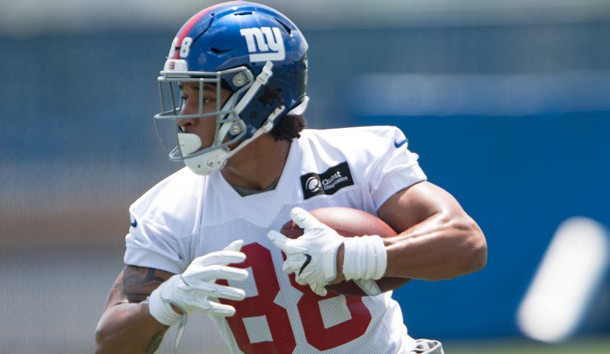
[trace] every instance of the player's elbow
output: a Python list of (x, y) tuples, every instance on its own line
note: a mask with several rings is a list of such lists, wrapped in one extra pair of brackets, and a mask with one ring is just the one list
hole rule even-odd
[(109, 324), (104, 322), (103, 318), (98, 324), (95, 331), (95, 342), (96, 346), (95, 353), (98, 354), (104, 354), (117, 353), (117, 347), (115, 343), (114, 338), (116, 338), (116, 335)]
[(102, 354), (111, 353), (111, 349), (109, 345), (110, 339), (109, 341), (110, 334), (106, 327), (100, 323), (97, 327), (95, 333), (95, 339), (96, 347), (95, 354)]
[(462, 234), (461, 261), (462, 274), (466, 274), (478, 271), (485, 267), (487, 262), (487, 245), (484, 234), (476, 222), (470, 218), (467, 220), (463, 220), (459, 222), (460, 233)]

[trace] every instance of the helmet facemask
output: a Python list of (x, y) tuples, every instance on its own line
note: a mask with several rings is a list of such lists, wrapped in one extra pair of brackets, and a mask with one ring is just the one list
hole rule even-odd
[[(196, 173), (205, 175), (221, 169), (226, 163), (227, 159), (261, 134), (270, 130), (274, 120), (285, 108), (279, 106), (274, 115), (270, 115), (271, 123), (262, 126), (259, 132), (253, 134), (247, 131), (246, 125), (240, 115), (257, 93), (266, 83), (271, 74), (272, 63), (268, 62), (261, 74), (255, 79), (249, 70), (244, 67), (235, 68), (212, 73), (204, 72), (170, 71), (162, 71), (158, 80), (162, 112), (155, 115), (155, 128), (161, 144), (166, 146), (160, 126), (163, 122), (168, 122), (172, 125), (174, 146), (168, 154), (171, 161), (182, 161)], [(216, 119), (214, 138), (210, 146), (202, 148), (203, 143), (197, 134), (184, 132), (178, 123), (178, 119)], [(199, 97), (198, 112), (191, 114), (182, 114), (184, 106), (179, 85), (187, 83), (196, 83), (199, 87)], [(212, 110), (204, 106), (204, 85), (213, 85), (216, 90), (216, 102), (211, 103), (216, 106)], [(229, 81), (236, 89), (223, 105), (220, 91)], [(245, 140), (246, 133), (251, 136)], [(239, 146), (232, 146), (240, 142)]]

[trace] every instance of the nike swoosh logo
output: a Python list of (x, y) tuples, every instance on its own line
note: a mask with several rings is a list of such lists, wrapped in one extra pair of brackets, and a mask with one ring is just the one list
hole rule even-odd
[(408, 139), (404, 138), (406, 139), (399, 141), (395, 140), (394, 142), (394, 146), (397, 148), (398, 148), (402, 146), (408, 142)]
[(304, 254), (304, 255), (306, 258), (305, 262), (304, 262), (299, 271), (298, 275), (300, 276), (303, 271), (307, 265), (311, 262), (312, 257), (308, 254)]

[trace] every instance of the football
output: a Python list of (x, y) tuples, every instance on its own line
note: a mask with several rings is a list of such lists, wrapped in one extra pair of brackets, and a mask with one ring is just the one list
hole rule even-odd
[[(308, 211), (320, 221), (333, 229), (342, 236), (349, 237), (367, 235), (379, 235), (381, 238), (395, 236), (396, 232), (387, 224), (382, 220), (376, 216), (360, 210), (347, 207), (325, 207)], [(340, 294), (358, 296), (366, 296), (366, 293), (353, 281), (344, 281), (337, 284), (326, 286), (329, 291)], [(407, 283), (410, 279), (397, 277), (385, 277), (377, 280), (377, 284), (381, 291), (383, 292), (395, 289)], [(291, 220), (284, 224), (280, 232), (288, 237), (293, 239), (303, 235), (303, 230)]]

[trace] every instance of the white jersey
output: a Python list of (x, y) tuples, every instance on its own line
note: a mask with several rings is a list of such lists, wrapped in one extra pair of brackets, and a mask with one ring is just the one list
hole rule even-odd
[(242, 250), (247, 256), (245, 262), (236, 266), (247, 269), (250, 275), (246, 281), (229, 283), (246, 291), (246, 298), (242, 301), (221, 301), (235, 306), (236, 314), (228, 318), (217, 317), (213, 318), (232, 353), (406, 353), (415, 346), (415, 341), (408, 335), (398, 303), (391, 298), (391, 292), (369, 297), (344, 296), (330, 293), (325, 297), (316, 296), (307, 286), (302, 286), (282, 271), (283, 256), (280, 250), (272, 245), (266, 235), (270, 229), (279, 230), (289, 219), (289, 211), (297, 205), (309, 210), (327, 206), (347, 206), (373, 213), (393, 194), (426, 178), (417, 161), (418, 155), (408, 150), (405, 135), (395, 127), (361, 127), (323, 130), (304, 130), (299, 139), (294, 139), (281, 177), (274, 190), (241, 197), (219, 172), (206, 176), (199, 176), (184, 168), (157, 184), (130, 207), (132, 226), (126, 238), (126, 252), (124, 258), (126, 264), (160, 269), (174, 273), (182, 273), (194, 258), (223, 248), (236, 239), (245, 240)]

